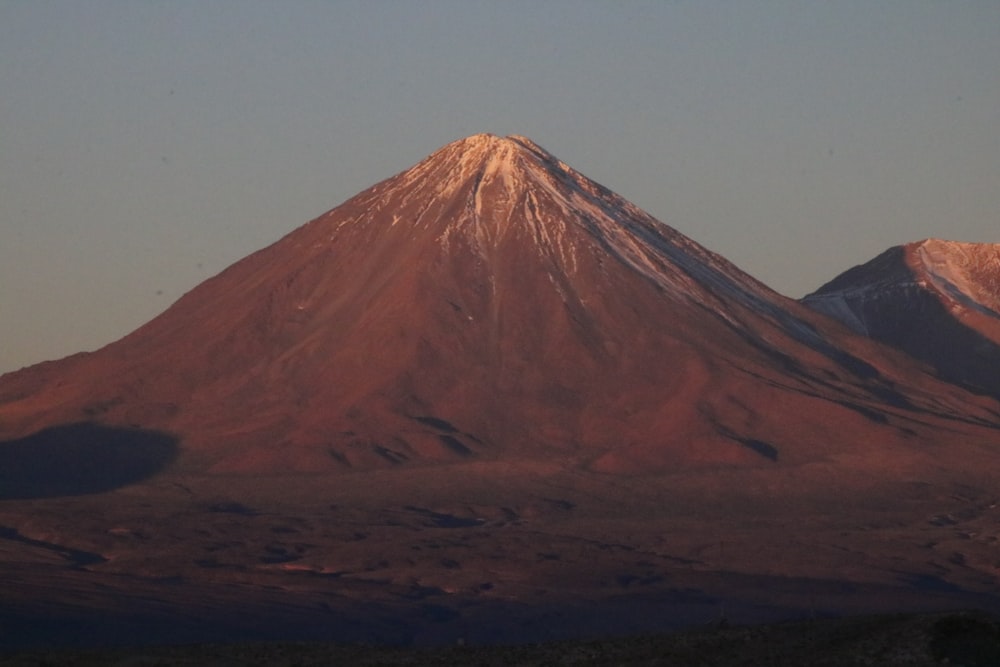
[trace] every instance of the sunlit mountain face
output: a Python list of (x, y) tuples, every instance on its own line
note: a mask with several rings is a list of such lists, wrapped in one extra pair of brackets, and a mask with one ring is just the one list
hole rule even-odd
[(821, 459), (854, 451), (873, 428), (887, 444), (911, 437), (911, 408), (947, 415), (956, 410), (989, 419), (961, 402), (923, 399), (928, 379), (884, 359), (882, 350), (827, 323), (799, 304), (778, 295), (721, 258), (575, 171), (526, 138), (483, 134), (449, 144), (408, 170), (381, 182), (195, 288), (153, 321), (102, 350), (9, 375), (0, 386), (4, 426), (19, 436), (52, 424), (86, 421), (167, 430), (181, 439), (180, 467), (216, 471), (346, 471), (465, 460), (536, 457), (601, 471), (647, 471), (716, 464), (761, 466)]

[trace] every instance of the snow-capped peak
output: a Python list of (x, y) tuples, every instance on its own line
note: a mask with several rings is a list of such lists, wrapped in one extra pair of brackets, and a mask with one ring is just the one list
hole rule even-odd
[(968, 243), (935, 239), (928, 239), (911, 245), (909, 249), (914, 270), (924, 275), (938, 291), (958, 300), (969, 299), (995, 312), (1000, 312), (1000, 244)]

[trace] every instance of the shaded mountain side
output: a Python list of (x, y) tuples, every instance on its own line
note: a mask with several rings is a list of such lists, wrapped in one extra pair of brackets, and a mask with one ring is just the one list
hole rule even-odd
[(1000, 264), (996, 264), (997, 246), (930, 241), (891, 248), (866, 264), (852, 268), (801, 300), (804, 304), (838, 319), (855, 331), (899, 349), (930, 365), (939, 377), (975, 392), (1000, 398), (1000, 313), (995, 310), (995, 300), (1000, 294)]

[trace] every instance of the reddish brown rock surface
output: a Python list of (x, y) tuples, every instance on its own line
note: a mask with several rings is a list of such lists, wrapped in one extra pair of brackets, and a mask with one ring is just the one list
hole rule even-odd
[(662, 471), (713, 464), (761, 466), (873, 454), (866, 442), (877, 438), (880, 450), (908, 457), (929, 421), (990, 421), (985, 408), (915, 372), (878, 347), (842, 331), (576, 172), (525, 138), (478, 135), (448, 145), (414, 167), (369, 189), (193, 289), (158, 318), (99, 351), (10, 373), (0, 381), (0, 426), (7, 437), (27, 435), (47, 425), (86, 421), (167, 431), (179, 437), (181, 469), (219, 472), (335, 471), (484, 458), (548, 459), (607, 472)]

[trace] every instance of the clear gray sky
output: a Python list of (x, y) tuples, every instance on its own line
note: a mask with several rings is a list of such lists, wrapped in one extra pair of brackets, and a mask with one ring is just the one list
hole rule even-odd
[(0, 372), (110, 343), (150, 319), (196, 284), (385, 177), (403, 170), (448, 141), (479, 132), (525, 134), (575, 167), (789, 296), (799, 296), (892, 245), (930, 237), (1000, 243), (1000, 3), (996, 0), (680, 1), (272, 1), (0, 0)]

